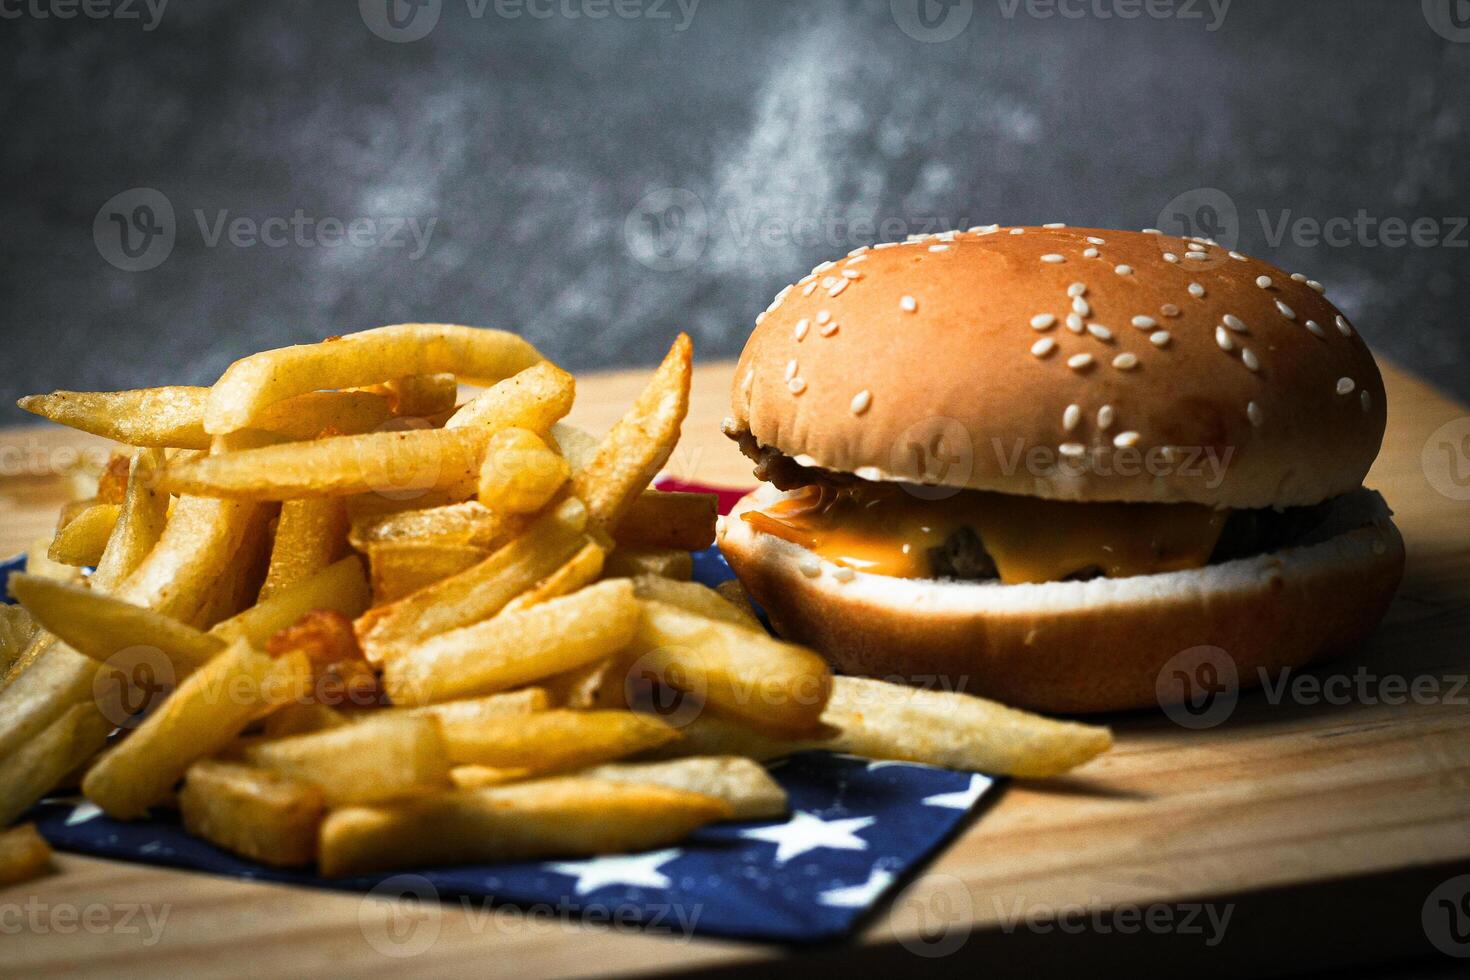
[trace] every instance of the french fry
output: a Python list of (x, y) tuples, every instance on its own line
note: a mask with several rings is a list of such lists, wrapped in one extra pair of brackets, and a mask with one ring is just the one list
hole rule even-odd
[(639, 612), (630, 583), (610, 580), (514, 613), (505, 613), (464, 628), (452, 630), (399, 648), (384, 662), (383, 685), (392, 702), (402, 705), (417, 705), (510, 689), (607, 657), (628, 644), (638, 626)]
[[(202, 426), (209, 388), (179, 386), (112, 392), (79, 392), (61, 391), (21, 398), (18, 405), (25, 410), (67, 426), (139, 447), (209, 450), (212, 439)], [(330, 429), (345, 433), (370, 432), (390, 418), (390, 400), (367, 392), (325, 391), (304, 394), (267, 408), (251, 425), (291, 440), (311, 439)]]
[(693, 562), (691, 554), (686, 551), (667, 549), (633, 549), (619, 546), (608, 553), (603, 571), (604, 577), (631, 577), (652, 575), (679, 580), (689, 580), (693, 573)]
[(965, 694), (919, 689), (866, 678), (834, 677), (832, 695), (822, 719), (824, 730), (810, 738), (783, 739), (760, 732), (738, 721), (705, 713), (682, 728), (685, 741), (661, 750), (661, 754), (738, 754), (757, 759), (775, 758), (802, 749), (824, 749), (876, 759), (893, 759), (956, 769), (1029, 777), (1055, 776), (1080, 765), (1109, 749), (1112, 740), (1109, 728), (1054, 720)]
[(119, 598), (179, 619), (190, 619), (198, 612), (208, 597), (218, 575), (237, 551), (256, 515), (255, 506), (244, 502), (183, 496), (174, 503), (161, 537), (149, 553), (115, 590)]
[(627, 414), (605, 435), (593, 460), (573, 477), (573, 494), (588, 505), (590, 527), (600, 532), (614, 529), (639, 493), (643, 491), (669, 458), (688, 410), (692, 349), (688, 335), (680, 333), (650, 383)]
[(480, 470), (477, 496), (481, 503), (493, 510), (521, 514), (539, 511), (566, 482), (570, 475), (570, 469), (566, 461), (552, 450), (535, 432), (517, 426), (496, 432), (488, 443)]
[(459, 765), (451, 768), (450, 775), (451, 781), (457, 789), (476, 789), (504, 785), (529, 779), (536, 775), (534, 771), (526, 767), (507, 768), (478, 765)]
[(588, 467), (596, 457), (599, 447), (599, 439), (582, 429), (565, 422), (557, 422), (551, 427), (550, 434), (555, 441), (563, 456), (568, 462), (574, 473), (580, 472)]
[(91, 700), (98, 668), (94, 661), (64, 644), (47, 632), (37, 636), (6, 677), (6, 686), (0, 692), (0, 759), (6, 758), (72, 706)]
[(765, 629), (759, 617), (748, 594), (738, 579), (729, 579), (718, 584), (714, 587), (716, 592), (734, 606), (746, 619), (752, 626)]
[(647, 677), (699, 696), (708, 704), (759, 727), (798, 732), (816, 727), (831, 690), (832, 678), (826, 661), (809, 649), (775, 639), (740, 622), (713, 619), (664, 602), (640, 598), (643, 611), (637, 635), (626, 654)]
[(367, 548), (374, 605), (385, 605), (465, 570), (489, 557), (489, 550), (472, 545), (409, 541), (389, 541)]
[(321, 788), (330, 807), (381, 801), (449, 788), (450, 759), (440, 721), (432, 717), (417, 717), (393, 712), (373, 716), (351, 724), (317, 732), (253, 744), (243, 751), (249, 763), (304, 780)]
[(596, 580), (601, 572), (606, 551), (598, 543), (590, 540), (559, 568), (504, 606), (504, 612), (520, 611), (552, 598), (569, 594)]
[(229, 851), (273, 866), (288, 867), (309, 864), (314, 858), (321, 821), (325, 812), (323, 792), (313, 785), (270, 770), (218, 760), (202, 760), (189, 767), (178, 800), (185, 830)]
[(635, 497), (613, 531), (614, 538), (620, 545), (636, 548), (667, 549), (695, 551), (710, 547), (714, 543), (718, 497), (714, 494), (679, 492), (666, 492), (647, 490)]
[(196, 670), (224, 649), (224, 641), (159, 613), (92, 590), (80, 584), (58, 582), (29, 574), (11, 576), (11, 587), (15, 596), (31, 610), (37, 621), (76, 651), (100, 663), (106, 663), (119, 652), (133, 647), (150, 647), (159, 650), (169, 662), (176, 679), (181, 679)]
[(538, 772), (569, 771), (655, 749), (679, 739), (678, 730), (653, 717), (629, 711), (590, 711), (552, 709), (521, 716), (504, 716), (446, 723), (443, 732), (450, 760), (457, 765), (471, 764), (505, 768), (528, 768)]
[(96, 502), (104, 504), (122, 504), (125, 497), (129, 481), (132, 460), (129, 454), (114, 452), (110, 457), (99, 478), (95, 495)]
[(446, 794), (392, 806), (344, 808), (330, 814), (322, 827), (319, 850), (321, 872), (328, 876), (440, 864), (578, 856), (646, 850), (673, 843), (704, 824), (729, 818), (730, 806), (711, 797), (667, 788), (563, 777)]
[(72, 566), (95, 566), (100, 559), (118, 519), (121, 508), (120, 504), (92, 504), (83, 510), (60, 530), (52, 542), (48, 551), (48, 558), (53, 561)]
[(779, 817), (788, 810), (787, 793), (762, 766), (748, 758), (737, 756), (712, 756), (680, 759), (661, 762), (629, 763), (618, 762), (596, 766), (577, 773), (578, 777), (647, 785), (655, 785), (707, 795), (725, 801), (731, 808), (733, 819), (744, 820)]
[(275, 634), (297, 622), (305, 615), (316, 610), (329, 610), (351, 617), (359, 615), (369, 604), (369, 590), (360, 559), (354, 555), (349, 555), (297, 585), (279, 591), (271, 597), (212, 627), (209, 633), (227, 641), (243, 638), (263, 648)]
[(575, 378), (550, 363), (543, 361), (516, 374), (481, 392), (453, 414), (444, 425), (447, 429), (470, 428), (496, 431), (512, 427), (522, 427), (537, 433), (545, 433), (570, 411), (575, 395)]
[(312, 665), (315, 684), (312, 700), (331, 706), (372, 707), (380, 703), (376, 672), (366, 661), (354, 635), (351, 621), (339, 612), (316, 608), (295, 623), (271, 637), (266, 650), (277, 657), (296, 649), (306, 654)]
[(349, 719), (341, 712), (330, 706), (314, 701), (300, 701), (287, 704), (270, 714), (263, 723), (263, 736), (268, 739), (276, 739), (328, 730), (350, 724)]
[(110, 590), (132, 573), (144, 560), (160, 539), (167, 522), (169, 496), (157, 488), (157, 473), (165, 459), (161, 449), (139, 449), (131, 459), (121, 509), (115, 530), (97, 564), (90, 582), (94, 589)]
[(452, 373), (436, 373), (432, 374), (416, 374), (370, 386), (368, 390), (386, 395), (389, 400), (393, 415), (425, 418), (450, 412), (455, 408), (458, 395), (458, 381)]
[(311, 685), (311, 666), (300, 652), (274, 659), (239, 639), (180, 684), (128, 737), (100, 758), (83, 779), (82, 792), (108, 814), (119, 819), (139, 818), (164, 798), (193, 762), (221, 751), (251, 722), (273, 708), (299, 698)]
[(80, 581), (82, 577), (80, 568), (53, 561), (48, 557), (51, 542), (51, 538), (41, 538), (32, 543), (26, 554), (25, 571), (29, 574), (37, 575), (61, 581)]
[[(11, 665), (16, 662), (35, 636), (38, 628), (31, 614), (20, 605), (0, 604), (0, 678), (4, 675)], [(13, 574), (10, 581), (14, 581)]]
[(52, 851), (48, 843), (40, 835), (33, 824), (29, 823), (5, 830), (0, 830), (0, 887), (19, 884), (43, 875), (50, 864)]
[(282, 505), (272, 545), (267, 573), (259, 594), (260, 599), (266, 599), (280, 590), (300, 583), (343, 557), (347, 549), (348, 520), (344, 502), (336, 498), (286, 500)]
[(542, 361), (536, 349), (518, 336), (501, 331), (442, 324), (402, 324), (364, 331), (335, 340), (271, 350), (246, 357), (232, 364), (211, 389), (205, 413), (205, 430), (215, 435), (247, 427), (268, 405), (305, 392), (366, 386), (411, 375), (452, 372), (464, 380), (492, 384)]
[[(388, 514), (371, 514), (354, 520), (349, 536), (352, 547), (364, 552), (381, 545), (408, 543), (491, 548), (500, 546), (524, 530), (528, 522), (526, 517), (492, 511), (477, 501), (401, 511)], [(361, 498), (351, 498), (350, 506)]]
[(234, 552), (216, 578), (199, 610), (188, 620), (191, 625), (206, 629), (237, 614), (256, 603), (268, 568), (271, 543), (270, 527), (278, 512), (277, 504), (265, 504), (253, 508)]
[(432, 636), (484, 620), (502, 609), (510, 600), (553, 571), (584, 545), (585, 506), (571, 498), (530, 525), (524, 533), (475, 566), (385, 606), (371, 609), (357, 621), (357, 635), (370, 662), (383, 663), (399, 650), (419, 644)]
[(16, 751), (0, 760), (0, 827), (8, 825), (44, 796), (52, 791), (70, 774), (100, 751), (113, 727), (92, 702), (82, 702), (70, 706), (55, 720), (31, 738)]
[(549, 697), (559, 707), (582, 710), (594, 708), (619, 708), (627, 706), (621, 688), (610, 690), (622, 676), (617, 674), (618, 662), (616, 656), (609, 656), (545, 679), (541, 682)]
[(546, 710), (551, 706), (551, 699), (546, 691), (539, 687), (530, 687), (497, 694), (442, 702), (419, 707), (390, 709), (396, 713), (405, 713), (413, 716), (438, 718), (445, 725), (511, 716), (520, 716)]
[(708, 618), (764, 632), (758, 621), (743, 613), (715, 590), (698, 583), (675, 580), (658, 576), (644, 575), (633, 578), (635, 591), (639, 598), (656, 600)]

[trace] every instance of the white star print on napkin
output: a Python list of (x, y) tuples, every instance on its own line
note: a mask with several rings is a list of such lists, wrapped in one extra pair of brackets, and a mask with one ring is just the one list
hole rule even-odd
[(796, 811), (787, 823), (741, 831), (742, 837), (776, 843), (775, 863), (783, 864), (795, 857), (818, 848), (829, 848), (845, 850), (867, 850), (868, 843), (853, 833), (875, 823), (873, 816), (828, 821), (808, 812)]

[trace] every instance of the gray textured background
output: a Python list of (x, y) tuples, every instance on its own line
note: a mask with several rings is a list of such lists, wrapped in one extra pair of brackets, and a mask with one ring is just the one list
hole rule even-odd
[[(960, 0), (916, 18), (915, 0), (832, 3), (636, 0), (436, 0), (398, 4), (402, 31), (384, 21), (388, 0), (324, 4), (175, 0), (156, 18), (141, 1), (106, 18), (60, 18), (66, 0), (32, 0), (0, 25), (0, 168), (4, 181), (0, 306), (7, 341), (0, 422), (24, 419), (9, 402), (24, 391), (208, 381), (241, 353), (379, 324), (425, 318), (518, 328), (572, 369), (652, 362), (676, 328), (690, 329), (700, 357), (734, 354), (769, 295), (821, 259), (873, 238), (985, 222), (1184, 227), (1208, 233), (1320, 279), (1378, 349), (1470, 398), (1470, 232), (1460, 224), (1470, 212), (1470, 0), (1237, 0), (1178, 4), (1169, 18), (1129, 0), (1063, 0), (1068, 17), (1026, 0)], [(1271, 243), (1281, 220), (1351, 218), (1420, 220), (1420, 242), (1394, 246), (1358, 229), (1329, 245), (1293, 233)], [(301, 211), (305, 243), (212, 237), (222, 217), (251, 226)], [(410, 238), (366, 241), (409, 219), (430, 230), (421, 252)], [(358, 244), (326, 245), (335, 221), (360, 223)], [(127, 225), (145, 265), (129, 272), (118, 229)], [(145, 187), (174, 214), (140, 212)], [(142, 225), (173, 232), (146, 239)]]

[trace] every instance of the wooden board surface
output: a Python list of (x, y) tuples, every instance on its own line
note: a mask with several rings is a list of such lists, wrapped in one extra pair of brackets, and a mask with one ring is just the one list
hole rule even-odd
[[(1012, 785), (849, 944), (799, 953), (755, 944), (699, 940), (584, 924), (563, 916), (447, 904), (426, 906), (63, 855), (55, 875), (0, 893), (0, 913), (21, 903), (39, 910), (18, 933), (0, 918), (0, 974), (433, 975), (464, 971), (535, 976), (751, 969), (760, 975), (826, 968), (863, 972), (929, 965), (965, 974), (1150, 972), (1186, 960), (1197, 975), (1228, 975), (1242, 969), (1299, 969), (1432, 953), (1419, 917), (1430, 888), (1470, 865), (1470, 690), (1455, 690), (1470, 668), (1470, 504), (1446, 495), (1470, 496), (1462, 476), (1470, 467), (1458, 430), (1431, 444), (1429, 435), (1470, 412), (1416, 380), (1389, 368), (1390, 418), (1385, 448), (1369, 480), (1395, 508), (1409, 551), (1408, 575), (1387, 622), (1365, 647), (1315, 675), (1348, 679), (1351, 695), (1328, 703), (1272, 703), (1263, 695), (1244, 696), (1228, 723), (1202, 732), (1184, 731), (1156, 712), (1111, 718), (1120, 737), (1116, 750), (1063, 782)], [(80, 451), (103, 452), (103, 443), (56, 428), (0, 429), (0, 549), (18, 550), (49, 530), (64, 492), (58, 473)], [(727, 409), (728, 363), (700, 367), (689, 422), (669, 470), (682, 478), (739, 486), (749, 482), (749, 468), (717, 429)], [(1015, 916), (1136, 906), (1156, 905), (1177, 924), (1165, 930), (1105, 932), (1008, 925)], [(641, 371), (582, 377), (574, 421), (601, 430), (619, 415), (646, 377)], [(1231, 912), (1223, 943), (1211, 944), (1183, 924), (1189, 904), (1202, 899)], [(1384, 678), (1436, 678), (1437, 696), (1395, 705)], [(386, 956), (382, 949), (413, 948), (383, 942), (384, 930), (433, 940), (412, 957)], [(95, 929), (50, 915), (92, 913)]]

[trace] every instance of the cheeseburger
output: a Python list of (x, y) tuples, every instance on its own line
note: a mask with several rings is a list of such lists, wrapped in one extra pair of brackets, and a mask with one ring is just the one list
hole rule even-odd
[(733, 569), (781, 634), (819, 649), (845, 672), (948, 685), (1034, 709), (1082, 713), (1158, 703), (1161, 673), (1175, 656), (1204, 645), (1225, 651), (1243, 687), (1278, 669), (1306, 664), (1359, 641), (1381, 619), (1402, 574), (1403, 544), (1382, 497), (1362, 485), (1386, 429), (1384, 388), (1372, 354), (1319, 284), (1199, 238), (1052, 226), (980, 227), (858, 249), (784, 289), (760, 317), (738, 364), (725, 431), (754, 462), (760, 485), (721, 523), (721, 546)]

